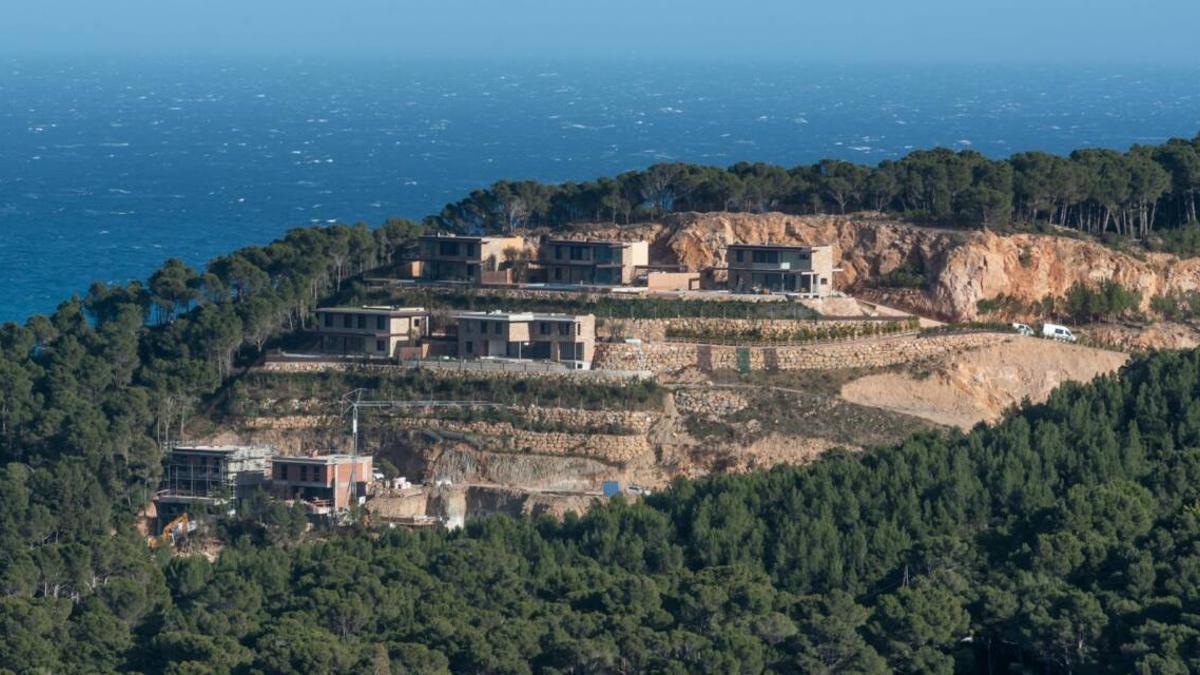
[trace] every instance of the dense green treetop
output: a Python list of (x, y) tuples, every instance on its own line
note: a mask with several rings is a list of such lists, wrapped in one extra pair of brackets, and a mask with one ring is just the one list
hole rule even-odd
[(558, 227), (582, 221), (624, 223), (653, 219), (678, 211), (727, 211), (843, 214), (863, 210), (882, 211), (928, 224), (959, 227), (996, 227), (1014, 223), (1037, 226), (1058, 225), (1098, 235), (1145, 240), (1194, 255), (1200, 247), (1187, 246), (1172, 232), (1197, 221), (1196, 196), (1200, 189), (1200, 137), (1193, 140), (1173, 139), (1159, 146), (1135, 146), (1125, 153), (1104, 149), (1083, 149), (1064, 157), (1038, 152), (1024, 152), (1002, 160), (992, 160), (975, 151), (917, 150), (899, 160), (886, 160), (873, 167), (833, 159), (794, 167), (742, 162), (727, 168), (670, 162), (610, 178), (552, 185), (529, 181), (499, 181), (487, 189), (476, 190), (425, 221), (428, 226), (463, 231), (511, 230), (518, 227)]

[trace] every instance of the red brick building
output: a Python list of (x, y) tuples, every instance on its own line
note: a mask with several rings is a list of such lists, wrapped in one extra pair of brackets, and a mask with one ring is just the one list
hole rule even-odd
[(358, 497), (366, 497), (373, 473), (372, 457), (366, 455), (354, 456), (347, 454), (328, 454), (330, 455), (288, 457), (278, 456), (272, 458), (271, 481), (273, 494), (284, 499), (296, 499), (308, 502), (318, 511), (346, 509), (358, 502)]

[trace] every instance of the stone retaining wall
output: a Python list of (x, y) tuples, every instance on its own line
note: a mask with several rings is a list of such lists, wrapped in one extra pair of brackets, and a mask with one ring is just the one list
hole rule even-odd
[(466, 423), (449, 420), (410, 418), (403, 418), (392, 421), (395, 427), (445, 430), (492, 439), (505, 446), (512, 452), (529, 452), (541, 454), (591, 457), (614, 463), (629, 463), (653, 451), (644, 435), (617, 435), (535, 432), (515, 428), (507, 423), (475, 422)]
[(674, 392), (674, 399), (677, 410), (683, 413), (713, 419), (733, 414), (745, 408), (749, 405), (746, 397), (736, 392), (725, 389), (705, 387), (680, 389)]
[[(593, 410), (553, 407), (528, 406), (517, 409), (512, 407), (499, 409), (509, 413), (516, 412), (531, 423), (580, 428), (624, 427), (635, 433), (646, 433), (656, 420), (658, 414), (642, 411)], [(246, 420), (246, 425), (251, 428), (264, 429), (310, 429), (328, 424), (328, 418), (317, 414), (306, 414), (302, 406), (297, 406), (297, 414), (253, 417)], [(486, 414), (488, 407), (455, 406), (449, 407), (432, 406), (407, 408), (403, 412), (404, 416), (422, 419), (435, 419), (441, 416), (449, 416), (464, 410), (474, 410), (481, 415)]]
[(407, 363), (401, 364), (393, 362), (368, 364), (347, 361), (314, 359), (310, 360), (269, 360), (255, 368), (260, 371), (287, 373), (317, 373), (335, 371), (368, 372), (376, 373), (394, 371), (400, 368), (415, 368), (442, 378), (478, 379), (485, 378), (512, 380), (529, 378), (546, 379), (569, 379), (576, 382), (583, 378), (607, 381), (630, 381), (646, 375), (624, 371), (578, 370), (567, 370), (558, 365), (539, 361), (517, 364), (509, 368), (475, 360), (463, 361), (461, 369), (458, 361), (434, 362), (413, 366)]
[[(608, 410), (592, 410), (568, 408), (528, 406), (520, 408), (519, 415), (533, 423), (579, 428), (625, 427), (636, 433), (645, 433), (655, 421), (657, 416), (651, 412)], [(429, 407), (407, 409), (404, 414), (424, 418), (436, 418), (471, 407)], [(482, 416), (488, 412), (486, 407), (474, 408)], [(512, 408), (502, 409), (511, 412)]]
[(603, 337), (632, 337), (651, 342), (661, 342), (666, 340), (668, 330), (683, 331), (694, 333), (711, 333), (718, 336), (723, 333), (733, 335), (757, 330), (764, 340), (786, 339), (799, 331), (829, 329), (837, 327), (851, 327), (861, 329), (864, 333), (881, 328), (891, 320), (866, 319), (862, 320), (848, 320), (730, 319), (706, 317), (683, 317), (658, 319), (608, 319), (598, 320), (597, 335)]
[(963, 333), (925, 337), (908, 335), (875, 338), (850, 342), (771, 347), (741, 347), (706, 345), (690, 343), (648, 343), (637, 345), (618, 343), (598, 343), (594, 363), (595, 368), (630, 369), (646, 369), (656, 374), (676, 372), (688, 368), (697, 368), (703, 371), (738, 370), (740, 350), (745, 352), (750, 370), (792, 370), (884, 367), (958, 351), (991, 345), (1013, 336), (996, 333)]

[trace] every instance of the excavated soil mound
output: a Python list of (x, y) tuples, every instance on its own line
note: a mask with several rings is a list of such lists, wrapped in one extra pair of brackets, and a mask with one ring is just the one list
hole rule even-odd
[(927, 376), (904, 373), (888, 373), (867, 376), (847, 383), (841, 390), (842, 397), (851, 402), (916, 416), (940, 424), (967, 429), (982, 421), (995, 421), (1008, 408), (1027, 398), (1034, 402), (1044, 401), (1053, 389), (1067, 381), (1088, 381), (1099, 375), (1112, 372), (1124, 364), (1128, 356), (1122, 353), (1072, 345), (1036, 338), (1013, 336), (1004, 339), (992, 346), (956, 354), (937, 364)]

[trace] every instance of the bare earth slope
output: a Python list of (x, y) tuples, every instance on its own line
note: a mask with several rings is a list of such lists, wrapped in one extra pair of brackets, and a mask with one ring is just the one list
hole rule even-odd
[(854, 403), (881, 408), (922, 418), (941, 424), (968, 429), (982, 421), (995, 421), (1009, 407), (1027, 398), (1034, 402), (1044, 401), (1053, 389), (1067, 381), (1085, 382), (1119, 368), (1128, 359), (1127, 354), (1072, 345), (1041, 339), (1012, 336), (986, 348), (956, 354), (935, 366), (926, 378), (906, 373), (890, 373), (870, 375), (848, 383), (842, 388), (842, 397)]
[[(1038, 301), (1047, 295), (1062, 296), (1076, 281), (1095, 282), (1110, 278), (1141, 292), (1145, 305), (1156, 295), (1200, 289), (1200, 259), (1181, 260), (1168, 254), (1150, 254), (1137, 258), (1092, 242), (1067, 237), (1037, 234), (1000, 235), (983, 231), (958, 231), (917, 227), (874, 216), (792, 216), (783, 214), (686, 213), (669, 216), (662, 222), (620, 229), (619, 236), (648, 238), (655, 256), (676, 261), (694, 270), (710, 266), (723, 267), (725, 247), (732, 242), (819, 244), (835, 244), (843, 271), (837, 281), (839, 289), (860, 291), (866, 281), (908, 263), (924, 270), (928, 280), (927, 290), (900, 295), (898, 299), (916, 312), (954, 320), (975, 320), (977, 301), (1009, 294), (1025, 301)], [(614, 227), (591, 225), (586, 227), (594, 236)]]

